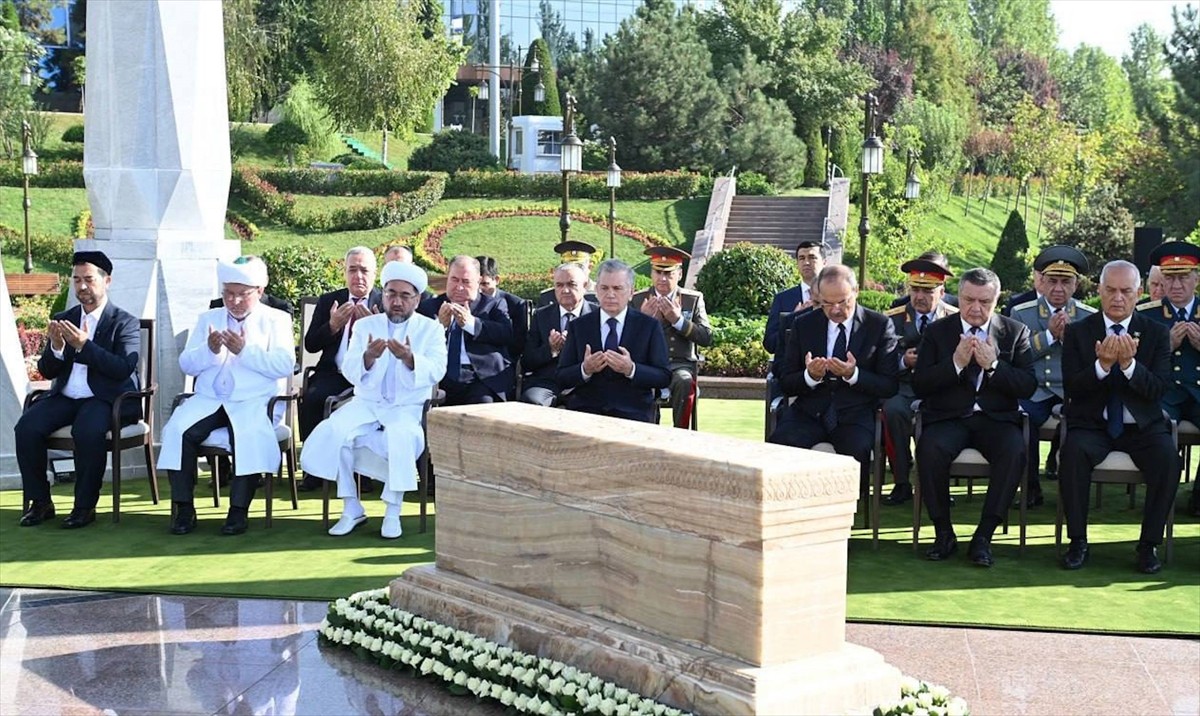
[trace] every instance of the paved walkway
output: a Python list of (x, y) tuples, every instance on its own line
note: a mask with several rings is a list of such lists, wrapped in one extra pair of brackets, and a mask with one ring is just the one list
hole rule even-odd
[[(142, 595), (0, 588), (0, 714), (152, 714), (163, 716), (178, 714), (501, 714), (503, 709), (449, 694), (441, 686), (384, 671), (340, 650), (318, 648), (315, 631), (327, 608), (322, 602)], [(1200, 641), (945, 628), (848, 625), (848, 640), (876, 649), (906, 674), (945, 686), (968, 700), (974, 714), (1200, 714)]]

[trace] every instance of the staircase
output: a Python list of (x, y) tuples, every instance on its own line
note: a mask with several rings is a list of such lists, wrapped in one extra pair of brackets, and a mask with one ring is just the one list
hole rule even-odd
[(380, 154), (350, 135), (343, 134), (340, 137), (343, 143), (350, 149), (351, 153), (383, 163), (387, 169), (392, 169), (391, 163), (383, 162)]
[(806, 240), (821, 241), (829, 202), (829, 196), (778, 197), (734, 196), (724, 237), (724, 247), (740, 242), (775, 246), (791, 254), (799, 242)]

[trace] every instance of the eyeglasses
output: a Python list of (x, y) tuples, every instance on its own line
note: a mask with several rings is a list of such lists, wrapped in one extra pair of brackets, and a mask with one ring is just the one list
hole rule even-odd
[(227, 300), (247, 300), (258, 290), (253, 288), (238, 292), (223, 290), (222, 292), (222, 297)]
[(840, 308), (849, 308), (851, 300), (851, 297), (837, 302), (820, 301), (820, 304), (824, 309), (833, 310)]
[(394, 300), (398, 299), (405, 302), (411, 301), (419, 297), (421, 295), (416, 293), (398, 292), (388, 291), (384, 294), (386, 299)]

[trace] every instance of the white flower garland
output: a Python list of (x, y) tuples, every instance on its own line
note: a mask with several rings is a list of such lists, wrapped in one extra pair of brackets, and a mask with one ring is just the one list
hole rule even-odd
[[(516, 712), (544, 716), (598, 713), (602, 716), (692, 716), (676, 708), (670, 707), (561, 662), (521, 652), (391, 606), (386, 588), (360, 592), (333, 602), (318, 629), (320, 642), (349, 648), (361, 658), (369, 659), (388, 669), (409, 669), (414, 676), (441, 678), (452, 693), (495, 701)], [(952, 696), (946, 688), (904, 677), (899, 701), (874, 708), (874, 716), (970, 716), (965, 700)]]

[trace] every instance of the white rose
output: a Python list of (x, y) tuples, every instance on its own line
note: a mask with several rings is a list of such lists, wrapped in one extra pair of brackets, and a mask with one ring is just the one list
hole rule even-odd
[(552, 704), (548, 701), (543, 701), (538, 710), (538, 713), (543, 716), (551, 716), (549, 715), (556, 712)]
[(515, 693), (510, 689), (503, 689), (499, 697), (501, 704), (507, 707), (514, 705)]
[(464, 671), (459, 671), (454, 674), (453, 681), (454, 684), (460, 686), (465, 686), (468, 680), (468, 676)]
[(959, 697), (954, 697), (949, 702), (947, 706), (947, 716), (967, 716), (969, 710), (965, 701)]
[(604, 716), (614, 716), (617, 704), (611, 698), (604, 698), (599, 705), (599, 711)]
[(617, 705), (616, 712), (615, 711), (616, 716), (630, 716), (630, 707), (626, 704), (622, 703)]
[(560, 678), (556, 678), (549, 681), (548, 685), (546, 687), (547, 692), (551, 695), (557, 695), (562, 692), (564, 685), (564, 681)]
[(937, 685), (929, 687), (929, 691), (935, 700), (935, 702), (944, 703), (948, 701), (951, 695), (949, 689), (943, 686)]
[(349, 646), (352, 642), (353, 644), (354, 634), (347, 629), (343, 634), (341, 640), (341, 644)]
[(513, 674), (515, 670), (512, 664), (508, 663), (504, 663), (498, 668), (497, 672), (500, 677), (506, 678)]
[(928, 692), (922, 692), (917, 695), (917, 702), (922, 708), (927, 709), (933, 705), (933, 695)]
[(573, 696), (576, 692), (578, 690), (578, 686), (572, 681), (567, 681), (562, 685), (561, 689), (561, 693), (566, 696)]
[[(435, 660), (433, 667), (433, 673), (438, 676), (443, 676), (446, 672), (448, 670), (446, 665), (443, 663)], [(453, 674), (451, 671), (451, 678)]]
[(519, 711), (524, 712), (529, 701), (529, 696), (522, 694), (516, 696), (512, 705)]
[(628, 689), (617, 687), (614, 692), (613, 697), (616, 701), (621, 702), (626, 701), (631, 693), (628, 690)]
[(551, 678), (546, 674), (542, 674), (536, 678), (536, 683), (541, 689), (545, 690), (548, 688)]
[(490, 685), (490, 697), (493, 699), (499, 700), (505, 689), (502, 684), (494, 683)]
[(424, 658), (420, 665), (420, 674), (426, 675), (432, 672), (434, 667), (439, 664), (430, 658)]

